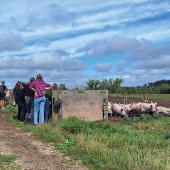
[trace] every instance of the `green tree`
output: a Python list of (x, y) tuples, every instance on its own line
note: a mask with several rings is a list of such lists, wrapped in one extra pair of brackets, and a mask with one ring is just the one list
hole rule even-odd
[(66, 84), (62, 83), (60, 84), (59, 85), (59, 90), (69, 90), (66, 86)]
[(87, 87), (84, 89), (89, 90), (93, 90), (95, 85), (95, 80), (93, 79), (89, 79), (88, 82), (86, 82)]
[(124, 80), (119, 78), (117, 78), (112, 82), (115, 84), (117, 91), (119, 97), (120, 95), (120, 87)]

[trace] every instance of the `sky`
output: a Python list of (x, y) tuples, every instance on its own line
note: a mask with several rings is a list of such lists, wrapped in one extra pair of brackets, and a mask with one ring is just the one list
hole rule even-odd
[(148, 83), (164, 79), (170, 79), (170, 0), (123, 0), (119, 1), (115, 0), (76, 0), (72, 1), (68, 0), (14, 0), (0, 0), (0, 81), (5, 81), (8, 88), (13, 88), (17, 81), (29, 82), (30, 77), (35, 77), (40, 73), (43, 77), (44, 81), (51, 84), (56, 83), (58, 84), (65, 83), (69, 89), (85, 84), (90, 79), (99, 80), (113, 78), (120, 78), (124, 80), (122, 86), (141, 86)]

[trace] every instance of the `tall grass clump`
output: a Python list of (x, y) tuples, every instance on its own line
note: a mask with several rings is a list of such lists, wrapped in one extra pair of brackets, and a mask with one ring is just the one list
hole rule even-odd
[(17, 120), (15, 119), (15, 115), (10, 115), (9, 117), (11, 121), (21, 127), (27, 129), (31, 131), (36, 135), (41, 136), (41, 138), (48, 141), (53, 142), (57, 149), (59, 149), (66, 154), (71, 156), (73, 158), (82, 160), (83, 164), (92, 169), (103, 170), (101, 169), (120, 170), (125, 169), (129, 170), (133, 169), (146, 170), (160, 169), (158, 170), (170, 169), (170, 119), (166, 117), (156, 116), (151, 116), (146, 114), (136, 118), (126, 118), (113, 124), (100, 121), (95, 122), (93, 121), (87, 121), (84, 119), (73, 116), (69, 116), (65, 119), (57, 121), (53, 121), (37, 127), (38, 128), (33, 128), (29, 124), (25, 126), (23, 125), (17, 124)]

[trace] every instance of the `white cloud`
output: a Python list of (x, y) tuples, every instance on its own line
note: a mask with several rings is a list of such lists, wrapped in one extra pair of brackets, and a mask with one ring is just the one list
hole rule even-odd
[(58, 70), (77, 71), (78, 71), (86, 69), (86, 65), (83, 61), (74, 59), (62, 59), (61, 57), (44, 53), (37, 53), (25, 57), (11, 56), (13, 57), (8, 56), (1, 58), (0, 59), (0, 68), (2, 69), (6, 69), (10, 67), (10, 68), (27, 69), (38, 69), (51, 70), (55, 69)]

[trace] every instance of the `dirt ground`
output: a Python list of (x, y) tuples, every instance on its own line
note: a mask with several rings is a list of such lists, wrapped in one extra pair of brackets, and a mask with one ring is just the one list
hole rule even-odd
[[(166, 100), (154, 99), (150, 99), (148, 100), (149, 104), (151, 101), (155, 103), (156, 101), (157, 103), (158, 106), (163, 106), (169, 108), (170, 106), (170, 100)], [(124, 104), (124, 97), (108, 97), (108, 100), (109, 102), (118, 103)], [(141, 99), (139, 98), (129, 98), (131, 97), (127, 98), (127, 103), (130, 104), (131, 102), (135, 102), (135, 103), (139, 102), (143, 102), (142, 97)]]
[(13, 154), (19, 156), (19, 157), (10, 165), (16, 167), (14, 168), (19, 168), (23, 170), (72, 170), (70, 169), (82, 170), (87, 169), (86, 167), (82, 165), (81, 161), (79, 161), (71, 160), (68, 156), (66, 157), (61, 153), (59, 151), (55, 150), (52, 144), (47, 143), (43, 143), (36, 137), (32, 135), (31, 134), (31, 133), (17, 127), (11, 123), (9, 121), (7, 117), (5, 116), (10, 113), (0, 110), (0, 153), (4, 155), (8, 155)]

